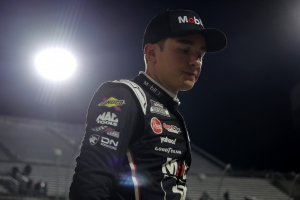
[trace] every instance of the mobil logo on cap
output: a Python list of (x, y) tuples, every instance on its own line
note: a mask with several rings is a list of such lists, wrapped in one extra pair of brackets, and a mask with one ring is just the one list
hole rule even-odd
[(203, 26), (202, 22), (201, 20), (196, 18), (195, 16), (193, 17), (182, 16), (178, 16), (178, 19), (179, 23), (188, 23), (195, 24)]
[(162, 132), (162, 125), (160, 121), (155, 117), (152, 117), (151, 120), (150, 124), (152, 129), (154, 133), (159, 134), (163, 133)]

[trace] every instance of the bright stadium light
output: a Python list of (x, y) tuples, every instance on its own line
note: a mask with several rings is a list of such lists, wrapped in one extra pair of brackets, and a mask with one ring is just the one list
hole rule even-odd
[(74, 56), (70, 53), (65, 50), (58, 48), (52, 48), (43, 51), (36, 56), (35, 61), (35, 65), (39, 73), (45, 78), (52, 80), (57, 80), (55, 81), (63, 80), (71, 76), (75, 70), (76, 66), (76, 61)]

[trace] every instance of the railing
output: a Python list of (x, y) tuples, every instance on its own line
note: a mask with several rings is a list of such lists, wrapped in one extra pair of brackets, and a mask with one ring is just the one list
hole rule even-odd
[(300, 182), (299, 178), (300, 174), (284, 174), (277, 172), (270, 176), (271, 179), (271, 183), (277, 187), (289, 196), (288, 200), (293, 198), (295, 200), (300, 200), (300, 186), (299, 182)]
[(9, 191), (14, 194), (17, 194), (19, 191), (19, 184), (17, 180), (12, 177), (11, 176), (11, 175), (7, 173), (2, 173), (1, 171), (0, 176), (0, 184), (1, 184)]

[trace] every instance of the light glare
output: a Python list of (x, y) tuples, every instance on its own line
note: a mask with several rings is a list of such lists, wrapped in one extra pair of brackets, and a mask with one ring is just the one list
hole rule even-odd
[(63, 80), (69, 77), (74, 73), (76, 65), (76, 61), (73, 55), (65, 50), (61, 49), (51, 48), (53, 49), (48, 49), (40, 53), (36, 56), (35, 63), (37, 69), (40, 74), (45, 78), (52, 80)]

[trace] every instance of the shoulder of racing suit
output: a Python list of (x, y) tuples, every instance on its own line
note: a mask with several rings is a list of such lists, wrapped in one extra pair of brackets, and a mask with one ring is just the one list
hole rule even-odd
[(143, 112), (144, 114), (145, 115), (146, 115), (147, 101), (147, 99), (145, 93), (141, 87), (137, 84), (129, 80), (123, 79), (122, 80), (118, 80), (111, 82), (114, 83), (124, 84), (126, 85), (133, 91), (139, 101), (140, 104)]

